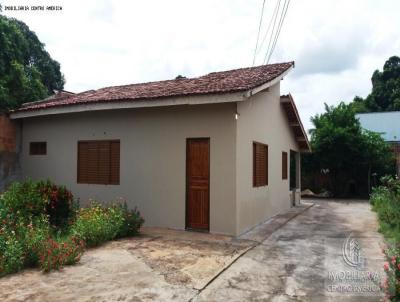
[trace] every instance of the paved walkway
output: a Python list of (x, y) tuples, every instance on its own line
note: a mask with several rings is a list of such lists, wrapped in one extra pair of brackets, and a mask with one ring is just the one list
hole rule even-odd
[[(315, 201), (315, 205), (291, 220), (255, 247), (244, 254), (195, 297), (192, 301), (380, 301), (380, 293), (371, 294), (369, 291), (379, 290), (376, 284), (384, 274), (382, 268), (384, 260), (381, 252), (382, 236), (376, 232), (378, 226), (374, 213), (370, 211), (370, 205), (366, 202), (357, 201), (349, 202)], [(363, 257), (367, 259), (365, 270), (358, 270), (345, 263), (342, 250), (343, 244), (350, 234), (353, 241), (359, 243)], [(373, 282), (365, 277), (372, 276)], [(252, 232), (257, 234), (257, 229)]]

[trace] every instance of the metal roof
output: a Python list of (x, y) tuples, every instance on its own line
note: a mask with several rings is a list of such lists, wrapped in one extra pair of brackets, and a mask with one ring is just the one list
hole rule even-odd
[(392, 112), (384, 112), (364, 113), (356, 114), (356, 116), (359, 120), (361, 125), (363, 128), (371, 131), (376, 132), (381, 134), (385, 141), (394, 142), (400, 142), (400, 111), (394, 111)]

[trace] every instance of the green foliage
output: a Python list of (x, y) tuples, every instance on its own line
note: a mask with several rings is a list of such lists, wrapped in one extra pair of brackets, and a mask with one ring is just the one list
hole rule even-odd
[(1, 234), (0, 237), (0, 276), (19, 271), (23, 268), (24, 260), (24, 249), (22, 245), (15, 236)]
[(104, 242), (117, 238), (132, 236), (138, 234), (140, 228), (143, 224), (144, 220), (137, 209), (129, 210), (127, 207), (126, 203), (116, 203), (110, 206), (104, 206), (97, 202), (92, 202), (90, 207), (80, 209), (75, 222), (71, 229), (71, 233), (85, 241), (88, 246), (96, 246)]
[(373, 206), (373, 210), (376, 211), (379, 220), (380, 226), (380, 230), (387, 238), (395, 241), (400, 242), (400, 180), (389, 176), (381, 178), (383, 185), (378, 187), (374, 188), (370, 200)]
[(396, 56), (391, 56), (385, 63), (383, 67), (383, 71), (376, 70), (372, 76), (372, 92), (364, 99), (357, 97), (353, 100), (354, 109), (358, 112), (369, 112), (392, 111), (400, 111), (400, 57)]
[(84, 241), (75, 237), (68, 237), (63, 240), (56, 240), (52, 238), (48, 238), (47, 240), (43, 241), (38, 251), (39, 255), (39, 266), (43, 272), (48, 272), (52, 270), (57, 270), (66, 265), (70, 265), (78, 262), (80, 259), (84, 251), (85, 245)]
[(103, 206), (98, 203), (94, 203), (88, 208), (78, 210), (71, 193), (63, 186), (58, 186), (49, 181), (34, 182), (29, 180), (24, 182), (12, 184), (7, 191), (0, 195), (0, 276), (18, 271), (26, 267), (34, 267), (38, 266), (45, 272), (60, 268), (65, 265), (76, 263), (80, 258), (84, 250), (85, 245), (92, 246), (98, 245), (103, 242), (117, 238), (136, 235), (144, 221), (137, 209), (129, 210), (125, 203), (116, 203), (110, 206)]
[(379, 222), (379, 231), (382, 232), (385, 237), (388, 244), (388, 248), (384, 249), (387, 261), (384, 266), (387, 277), (383, 283), (382, 287), (385, 293), (386, 301), (400, 301), (400, 235), (400, 179), (387, 176), (382, 179), (383, 185), (374, 189), (370, 199), (374, 210), (377, 214)]
[(10, 210), (10, 215), (17, 215), (21, 218), (25, 218), (29, 220), (31, 216), (48, 215), (51, 225), (58, 227), (66, 225), (68, 221), (74, 218), (75, 212), (77, 205), (73, 199), (73, 195), (63, 186), (58, 186), (49, 181), (50, 180), (35, 182), (28, 180), (24, 182), (14, 182), (5, 193), (1, 196), (0, 201), (3, 206), (4, 207)]
[(396, 302), (400, 301), (400, 247), (393, 247), (393, 246), (384, 250), (387, 261), (384, 265), (384, 269), (387, 276), (382, 285), (382, 287), (385, 293), (385, 301)]
[(121, 226), (117, 235), (117, 238), (128, 237), (133, 236), (138, 234), (139, 230), (143, 224), (144, 220), (137, 208), (135, 208), (132, 210), (128, 209), (126, 202), (125, 202), (115, 205), (120, 208), (122, 215), (123, 219), (123, 223)]
[[(335, 196), (345, 196), (350, 194), (359, 195), (366, 195), (368, 192), (368, 180), (374, 172), (377, 175), (383, 175), (390, 172), (394, 169), (392, 152), (390, 150), (390, 146), (377, 134), (363, 130), (355, 116), (355, 112), (352, 105), (347, 105), (343, 102), (336, 106), (329, 106), (325, 104), (325, 113), (314, 116), (311, 120), (315, 128), (310, 131), (311, 135), (311, 144), (313, 153), (305, 156), (303, 160), (304, 172), (309, 174), (322, 169), (329, 171), (330, 183), (330, 187), (325, 189), (332, 191)], [(349, 184), (353, 183), (358, 188), (358, 192), (350, 192)]]
[(48, 214), (51, 225), (58, 227), (66, 226), (75, 216), (75, 213), (78, 207), (77, 202), (74, 201), (72, 193), (63, 186), (57, 186), (48, 180), (46, 181), (42, 181), (38, 183), (39, 191), (46, 201), (46, 214)]
[(52, 59), (34, 32), (31, 31), (27, 25), (20, 21), (0, 15), (0, 111), (4, 111), (15, 108), (26, 102), (40, 100), (55, 92), (52, 91), (62, 89), (65, 81), (60, 71), (60, 64)]

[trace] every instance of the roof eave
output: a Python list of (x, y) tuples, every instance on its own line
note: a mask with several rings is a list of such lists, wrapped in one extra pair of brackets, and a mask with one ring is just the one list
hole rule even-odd
[(312, 151), (310, 143), (308, 137), (301, 120), (296, 106), (293, 99), (292, 95), (289, 93), (288, 95), (282, 96), (281, 97), (281, 104), (289, 103), (291, 106), (296, 119), (295, 123), (293, 123), (289, 121), (289, 126), (292, 127), (296, 127), (300, 128), (302, 135), (301, 137), (295, 137), (296, 141), (300, 146), (301, 142), (306, 144), (307, 148), (302, 148), (300, 147), (299, 151), (302, 153), (311, 153)]
[(92, 111), (111, 110), (125, 109), (140, 108), (161, 107), (181, 105), (196, 105), (222, 103), (244, 101), (243, 92), (229, 92), (231, 93), (182, 96), (172, 97), (165, 97), (156, 99), (130, 100), (108, 101), (101, 102), (85, 103), (47, 108), (42, 109), (17, 111), (10, 112), (10, 119), (18, 119), (48, 115), (63, 114), (75, 113)]

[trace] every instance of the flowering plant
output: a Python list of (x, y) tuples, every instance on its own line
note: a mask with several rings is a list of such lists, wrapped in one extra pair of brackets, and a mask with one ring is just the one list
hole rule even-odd
[(85, 245), (84, 241), (75, 237), (70, 237), (65, 240), (58, 241), (52, 238), (48, 238), (46, 241), (42, 242), (39, 251), (39, 266), (44, 272), (48, 272), (54, 269), (59, 269), (63, 266), (73, 264), (79, 261), (83, 253)]
[(388, 248), (384, 250), (387, 261), (384, 265), (384, 269), (387, 275), (381, 286), (385, 293), (385, 301), (400, 301), (400, 248)]

